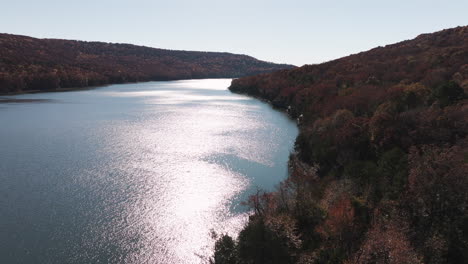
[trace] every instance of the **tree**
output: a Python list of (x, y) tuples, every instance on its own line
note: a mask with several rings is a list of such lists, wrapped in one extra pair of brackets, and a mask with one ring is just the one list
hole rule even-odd
[(443, 84), (435, 87), (432, 92), (433, 97), (439, 101), (442, 107), (443, 106), (444, 107), (464, 98), (465, 96), (463, 88), (460, 87), (457, 83), (453, 81), (449, 81), (449, 82)]
[(215, 242), (214, 264), (234, 264), (238, 263), (236, 246), (236, 242), (229, 235), (225, 234)]

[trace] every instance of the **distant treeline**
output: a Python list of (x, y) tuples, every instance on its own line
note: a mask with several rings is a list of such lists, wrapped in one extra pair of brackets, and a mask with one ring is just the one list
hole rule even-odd
[(225, 234), (216, 242), (214, 263), (413, 263), (468, 263), (468, 27), (459, 27), (430, 34), (421, 35), (414, 39), (360, 53), (325, 63), (233, 80), (230, 90), (267, 99), (297, 119), (300, 125), (300, 132), (295, 145), (295, 152), (290, 155), (290, 177), (280, 184), (274, 193), (259, 192), (247, 201), (254, 213), (236, 241)]
[(281, 69), (295, 67), (291, 65), (277, 64), (261, 61), (249, 56), (215, 52), (176, 51), (124, 44), (114, 44), (99, 42), (90, 42), (54, 39), (40, 39), (8, 34), (0, 34), (0, 93), (15, 93), (25, 91), (39, 91), (52, 90), (60, 88), (71, 88), (130, 82), (206, 78), (232, 78), (270, 72)]

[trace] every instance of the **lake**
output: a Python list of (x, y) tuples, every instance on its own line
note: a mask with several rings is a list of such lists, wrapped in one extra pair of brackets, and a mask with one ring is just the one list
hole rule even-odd
[(258, 189), (272, 190), (279, 182), (287, 177), (287, 161), (298, 132), (296, 124), (284, 114), (272, 109), (268, 104), (246, 96), (231, 93), (228, 89), (231, 79), (208, 79), (114, 85), (91, 90), (9, 96), (0, 106), (0, 263), (204, 263), (212, 253), (214, 242), (211, 232), (236, 234), (248, 218), (248, 211), (239, 204)]

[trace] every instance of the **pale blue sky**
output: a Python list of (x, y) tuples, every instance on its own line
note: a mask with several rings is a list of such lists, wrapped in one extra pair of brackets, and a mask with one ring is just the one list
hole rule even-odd
[(250, 55), (263, 60), (301, 65), (323, 62), (376, 47), (416, 37), (419, 33), (427, 33), (461, 25), (468, 25), (468, 0), (439, 1), (425, 0), (391, 0), (383, 1), (373, 0), (335, 1), (297, 0), (270, 1), (256, 0), (202, 0), (198, 1), (170, 0), (166, 1), (148, 0), (83, 0), (79, 1), (55, 0), (0, 0), (1, 13), (0, 20), (0, 32), (26, 35), (43, 38), (58, 38), (127, 43), (171, 49), (214, 51), (224, 51)]

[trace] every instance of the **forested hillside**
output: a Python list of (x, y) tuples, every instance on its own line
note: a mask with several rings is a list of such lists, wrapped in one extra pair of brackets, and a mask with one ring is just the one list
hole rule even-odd
[(468, 263), (468, 100), (468, 27), (460, 27), (429, 34), (423, 34), (414, 39), (360, 53), (325, 63), (233, 80), (230, 90), (263, 98), (297, 118), (301, 133), (296, 140), (295, 151), (290, 157), (290, 176), (272, 193), (257, 193), (248, 202), (254, 213), (236, 241), (224, 235), (216, 243), (214, 261), (220, 263)]
[(0, 34), (0, 94), (30, 91), (40, 91), (67, 88), (86, 87), (106, 84), (145, 81), (209, 78), (229, 78), (245, 76), (269, 72), (295, 66), (276, 64), (260, 61), (252, 57), (227, 53), (210, 52), (177, 51), (152, 48), (127, 44), (115, 44), (99, 42), (90, 42), (54, 39), (40, 39), (23, 36), (4, 34)]

